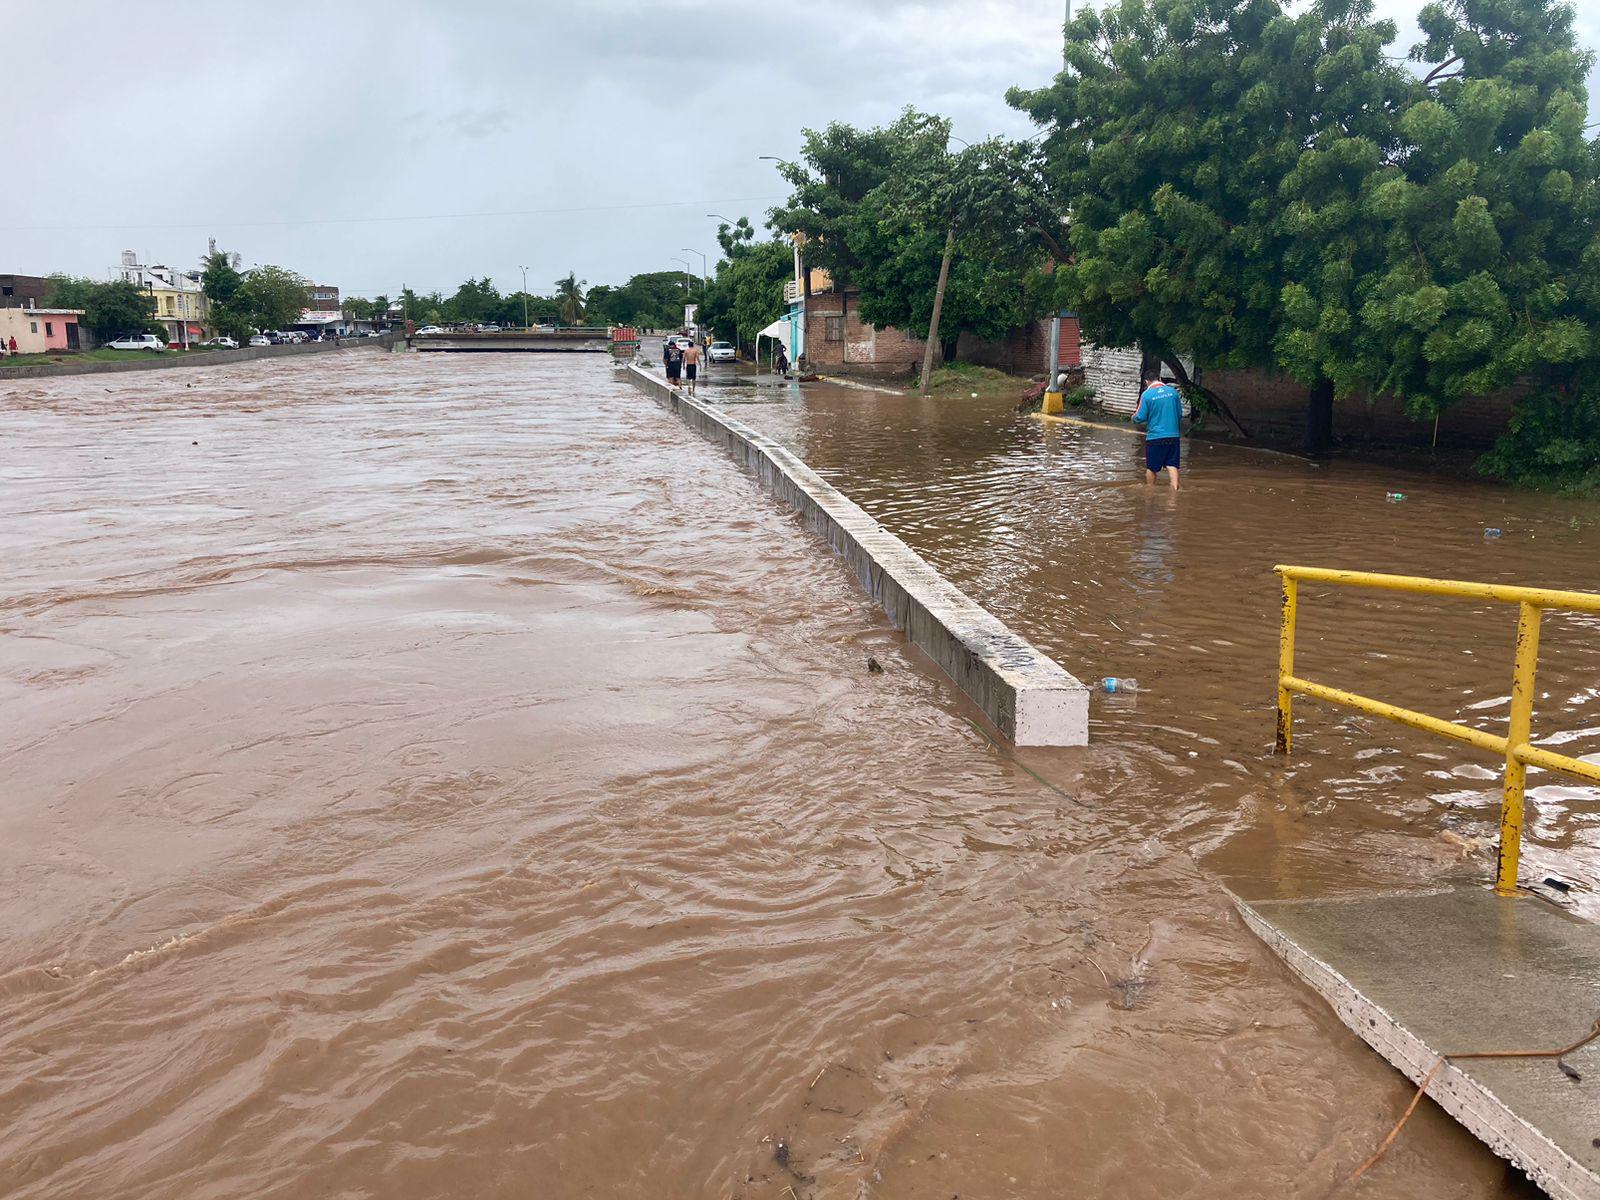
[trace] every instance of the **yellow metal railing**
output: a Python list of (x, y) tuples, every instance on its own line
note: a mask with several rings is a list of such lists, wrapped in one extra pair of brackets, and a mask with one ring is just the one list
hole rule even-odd
[[(1288, 754), (1291, 747), (1292, 696), (1298, 694), (1339, 704), (1472, 745), (1504, 759), (1505, 766), (1496, 891), (1505, 896), (1516, 892), (1524, 809), (1525, 776), (1528, 765), (1562, 772), (1600, 784), (1600, 766), (1529, 745), (1542, 610), (1549, 608), (1600, 614), (1600, 594), (1444, 580), (1417, 577), (1280, 565), (1274, 568), (1282, 578), (1283, 598), (1277, 697), (1276, 753)], [(1519, 605), (1509, 727), (1504, 737), (1295, 677), (1294, 660), (1298, 582), (1302, 581), (1353, 586), (1420, 594), (1495, 600)]]

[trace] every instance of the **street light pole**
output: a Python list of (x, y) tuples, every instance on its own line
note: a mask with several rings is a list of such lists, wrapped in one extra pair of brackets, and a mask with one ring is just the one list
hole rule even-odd
[(519, 266), (523, 276), (523, 287), (522, 287), (524, 307), (524, 330), (526, 331), (529, 327), (528, 291), (527, 290), (527, 275), (528, 267), (524, 266)]
[(693, 248), (684, 247), (686, 248), (679, 248), (687, 252), (697, 254), (702, 260), (702, 275), (703, 287), (708, 285), (708, 260), (706, 254)]

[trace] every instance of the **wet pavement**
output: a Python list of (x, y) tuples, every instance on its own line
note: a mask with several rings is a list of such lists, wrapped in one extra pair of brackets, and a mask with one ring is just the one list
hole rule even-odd
[[(1138, 676), (1140, 693), (1101, 702), (1086, 750), (1014, 752), (991, 744), (818, 544), (723, 457), (593, 359), (348, 354), (183, 373), (37, 381), (0, 392), (0, 766), (0, 887), (9, 898), (0, 948), (0, 1193), (9, 1197), (860, 1196), (1320, 1196), (1371, 1151), (1408, 1090), (1242, 927), (1221, 885), (1273, 895), (1332, 894), (1381, 882), (1485, 878), (1487, 854), (1462, 850), (1494, 817), (1494, 764), (1305, 703), (1292, 765), (1270, 758), (1277, 559), (1595, 588), (1595, 507), (1481, 487), (1200, 446), (1180, 497), (1144, 492), (1126, 434), (1042, 426), (994, 404), (952, 406), (836, 388), (722, 386), (744, 419), (781, 438), (972, 595), (1076, 674)], [(1504, 718), (1513, 614), (1308, 594), (1300, 653), (1310, 676), (1474, 721)], [(1440, 1113), (1424, 1108), (1360, 1191), (1378, 1197), (1507, 1195), (1502, 1164)], [(1563, 752), (1594, 753), (1599, 655), (1592, 623), (1547, 617), (1536, 730), (1575, 730)], [(1593, 791), (1532, 777), (1529, 860), (1596, 885)]]

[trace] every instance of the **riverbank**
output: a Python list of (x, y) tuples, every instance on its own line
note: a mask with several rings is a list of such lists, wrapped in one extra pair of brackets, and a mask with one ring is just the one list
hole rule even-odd
[(376, 338), (347, 339), (336, 342), (307, 342), (296, 344), (201, 351), (155, 353), (145, 352), (119, 352), (123, 357), (108, 359), (87, 356), (64, 357), (59, 361), (0, 366), (0, 380), (46, 378), (64, 376), (117, 373), (220, 365), (266, 358), (290, 357), (343, 350), (366, 349), (393, 350), (397, 340), (395, 333), (387, 333)]

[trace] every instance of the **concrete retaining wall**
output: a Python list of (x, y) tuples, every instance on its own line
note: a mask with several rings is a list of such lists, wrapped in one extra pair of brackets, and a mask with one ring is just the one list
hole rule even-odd
[(0, 380), (167, 369), (219, 365), (263, 358), (330, 352), (342, 349), (393, 349), (395, 334), (384, 334), (377, 338), (347, 339), (340, 343), (317, 342), (261, 347), (244, 347), (234, 350), (218, 350), (201, 353), (171, 353), (159, 355), (130, 350), (127, 361), (94, 361), (41, 364), (10, 367), (0, 366)]
[(931, 656), (1004, 735), (1018, 745), (1084, 745), (1088, 739), (1088, 690), (1083, 684), (940, 576), (929, 564), (786, 449), (714, 407), (688, 398), (648, 371), (630, 365), (628, 372), (631, 381), (746, 466), (767, 490), (799, 512), (809, 528), (823, 537), (846, 561), (864, 588), (914, 644)]

